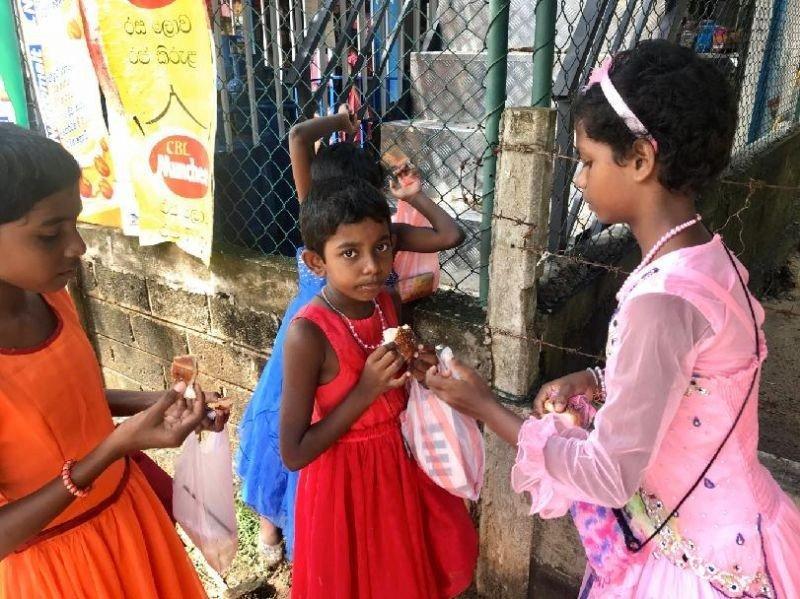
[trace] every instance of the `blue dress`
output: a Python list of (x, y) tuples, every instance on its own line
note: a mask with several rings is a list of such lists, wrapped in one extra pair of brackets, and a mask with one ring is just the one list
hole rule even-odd
[[(327, 281), (310, 271), (301, 257), (304, 247), (297, 250), (297, 265), (299, 280), (299, 293), (288, 306), (275, 339), (273, 351), (264, 369), (239, 426), (240, 445), (237, 454), (237, 471), (242, 480), (242, 499), (250, 507), (281, 529), (285, 542), (285, 551), (288, 561), (293, 559), (295, 501), (299, 472), (289, 471), (284, 465), (280, 456), (279, 439), (280, 409), (283, 379), (283, 353), (285, 336), (295, 315), (321, 291)], [(387, 281), (387, 286), (394, 286), (397, 276), (393, 271)]]
[(242, 480), (242, 498), (245, 503), (282, 530), (286, 545), (286, 556), (291, 562), (293, 554), (295, 498), (299, 473), (287, 470), (280, 457), (279, 440), (280, 402), (282, 393), (283, 373), (283, 347), (285, 337), (294, 316), (321, 291), (325, 284), (325, 279), (311, 272), (301, 258), (302, 248), (297, 251), (297, 264), (299, 279), (299, 291), (286, 310), (275, 340), (273, 351), (264, 369), (239, 426), (240, 445), (237, 454), (237, 471)]

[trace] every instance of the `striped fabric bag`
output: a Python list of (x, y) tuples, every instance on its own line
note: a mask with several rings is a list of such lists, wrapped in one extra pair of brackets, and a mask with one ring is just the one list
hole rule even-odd
[[(485, 455), (484, 441), (476, 420), (456, 411), (415, 380), (409, 383), (409, 399), (406, 411), (400, 416), (402, 433), (408, 449), (424, 472), (438, 485), (454, 495), (473, 501), (478, 499), (483, 482)], [(447, 347), (442, 356), (453, 356)]]

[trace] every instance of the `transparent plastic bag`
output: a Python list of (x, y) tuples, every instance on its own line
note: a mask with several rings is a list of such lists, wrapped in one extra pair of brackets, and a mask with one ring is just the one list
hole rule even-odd
[[(409, 383), (409, 399), (406, 411), (401, 414), (401, 430), (407, 446), (422, 470), (438, 485), (454, 495), (474, 501), (478, 500), (484, 477), (485, 449), (483, 437), (476, 420), (455, 410), (415, 380)], [(452, 352), (446, 347), (441, 360), (446, 365), (452, 357)]]
[(228, 430), (226, 426), (220, 433), (203, 432), (201, 436), (192, 433), (185, 441), (177, 462), (173, 485), (173, 511), (175, 518), (212, 568), (221, 574), (229, 567), (237, 552), (238, 538), (233, 486), (232, 462)]

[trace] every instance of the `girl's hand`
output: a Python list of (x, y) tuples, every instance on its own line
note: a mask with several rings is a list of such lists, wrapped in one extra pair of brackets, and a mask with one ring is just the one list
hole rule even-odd
[(563, 413), (567, 408), (568, 401), (572, 396), (583, 395), (589, 398), (594, 396), (597, 391), (593, 376), (587, 371), (580, 371), (565, 376), (550, 382), (542, 386), (534, 400), (533, 411), (534, 415), (540, 418), (549, 412)]
[(422, 192), (422, 179), (417, 169), (409, 162), (407, 162), (394, 170), (392, 179), (390, 181), (390, 190), (394, 198), (400, 201), (408, 201)]
[(406, 372), (401, 377), (397, 376), (405, 364), (405, 360), (397, 351), (394, 344), (387, 344), (379, 347), (371, 353), (367, 359), (358, 384), (362, 389), (375, 398), (389, 390), (401, 387), (405, 384), (410, 375)]
[(428, 370), (438, 365), (439, 361), (434, 348), (430, 346), (420, 345), (409, 366), (409, 371), (414, 378), (421, 384), (426, 385), (425, 381)]
[(346, 125), (345, 123), (344, 131), (348, 137), (353, 136), (359, 132), (360, 125), (360, 121), (354, 112), (350, 108), (347, 104), (343, 104), (339, 106), (337, 113), (341, 115), (347, 115)]
[(442, 373), (438, 373), (436, 367), (429, 368), (426, 377), (427, 386), (438, 397), (457, 410), (467, 415), (480, 420), (484, 420), (485, 409), (496, 402), (489, 386), (474, 369), (465, 366), (459, 360), (455, 359), (450, 364), (450, 370)]
[[(183, 381), (163, 394), (156, 403), (147, 409), (129, 418), (117, 427), (112, 434), (122, 456), (134, 451), (154, 448), (179, 447), (186, 437), (200, 425), (205, 415), (206, 410), (204, 401), (188, 400), (183, 397), (186, 387)], [(197, 398), (204, 397), (203, 392), (199, 385), (195, 384), (195, 390)]]

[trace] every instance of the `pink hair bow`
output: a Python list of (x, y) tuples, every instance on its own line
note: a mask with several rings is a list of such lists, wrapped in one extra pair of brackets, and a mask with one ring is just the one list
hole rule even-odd
[(592, 85), (600, 83), (602, 79), (609, 77), (609, 73), (613, 60), (612, 56), (609, 56), (598, 66), (593, 69), (586, 85), (584, 86), (583, 91), (587, 91)]

